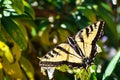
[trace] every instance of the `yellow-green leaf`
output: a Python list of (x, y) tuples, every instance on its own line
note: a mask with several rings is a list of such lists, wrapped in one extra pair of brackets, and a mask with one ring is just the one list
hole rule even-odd
[(13, 56), (9, 48), (5, 43), (0, 41), (0, 55), (1, 57), (5, 57), (9, 62), (10, 63), (12, 63), (14, 60)]
[(30, 64), (29, 60), (22, 56), (20, 59), (20, 64), (21, 66), (25, 72), (27, 76), (30, 80), (33, 80), (34, 78), (34, 70), (31, 63)]
[(14, 42), (13, 44), (14, 44), (12, 48), (11, 47), (11, 52), (12, 52), (15, 59), (15, 61), (19, 61), (19, 60), (21, 56), (21, 50), (19, 46)]
[(25, 80), (25, 78), (18, 63), (19, 62), (9, 63), (4, 57), (3, 59), (3, 64), (2, 62), (3, 68), (4, 70), (7, 75), (8, 75), (13, 79), (17, 80), (18, 79)]
[(3, 67), (0, 61), (0, 80), (4, 80), (4, 79), (3, 68), (2, 70)]
[(10, 0), (12, 1), (12, 5), (11, 5), (14, 10), (15, 8), (15, 11), (19, 14), (23, 14), (24, 12), (24, 6), (23, 1), (25, 0)]

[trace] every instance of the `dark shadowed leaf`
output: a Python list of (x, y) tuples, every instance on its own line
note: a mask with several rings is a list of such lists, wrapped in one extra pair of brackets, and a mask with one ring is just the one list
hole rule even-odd
[(3, 17), (2, 19), (2, 23), (4, 27), (7, 32), (16, 43), (20, 46), (22, 50), (25, 50), (27, 47), (27, 41), (24, 36), (24, 35), (21, 30), (20, 30), (18, 26), (11, 18), (7, 17)]
[(32, 65), (29, 60), (22, 56), (20, 59), (20, 64), (23, 69), (25, 72), (27, 76), (30, 80), (33, 80), (34, 78), (34, 70)]
[(30, 15), (33, 19), (35, 19), (35, 15), (34, 11), (30, 5), (26, 2), (24, 1), (25, 8), (25, 12)]

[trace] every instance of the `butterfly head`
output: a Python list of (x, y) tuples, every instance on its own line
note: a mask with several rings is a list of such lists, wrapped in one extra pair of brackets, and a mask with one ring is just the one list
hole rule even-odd
[(87, 68), (91, 65), (92, 65), (93, 60), (89, 58), (84, 58), (83, 61), (83, 69), (84, 67), (87, 71)]

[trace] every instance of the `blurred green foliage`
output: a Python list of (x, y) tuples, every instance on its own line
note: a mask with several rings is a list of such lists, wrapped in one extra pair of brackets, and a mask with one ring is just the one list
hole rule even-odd
[[(96, 21), (101, 20), (105, 21), (104, 34), (104, 35), (98, 43), (104, 51), (96, 56), (95, 63), (95, 69), (94, 67), (95, 72), (87, 75), (87, 73), (82, 73), (83, 70), (78, 71), (76, 75), (76, 79), (81, 78), (81, 80), (85, 80), (85, 77), (81, 75), (86, 75), (92, 80), (99, 80), (103, 79), (108, 80), (115, 80), (113, 79), (119, 80), (120, 78), (120, 72), (119, 68), (120, 66), (119, 57), (114, 56), (120, 54), (116, 52), (118, 52), (120, 47), (120, 3), (118, 0), (115, 4), (115, 0), (62, 0), (0, 0), (0, 80), (12, 80), (16, 79), (27, 80), (44, 80), (48, 79), (41, 73), (39, 65), (39, 60), (36, 58), (42, 56), (48, 51), (58, 44), (65, 41), (68, 35), (69, 36), (73, 36), (76, 32), (90, 24)], [(65, 71), (61, 72), (61, 71), (56, 70), (54, 74), (54, 80), (71, 80), (75, 79), (74, 74), (75, 73), (69, 73)], [(111, 61), (112, 57), (114, 57), (113, 60), (112, 59)]]

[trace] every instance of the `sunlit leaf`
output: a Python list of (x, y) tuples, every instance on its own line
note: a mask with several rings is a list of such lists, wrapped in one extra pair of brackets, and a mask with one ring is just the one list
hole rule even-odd
[(10, 0), (12, 1), (12, 5), (10, 6), (14, 7), (12, 8), (16, 10), (15, 11), (19, 14), (23, 14), (24, 12), (24, 6), (23, 1), (25, 0)]
[(0, 64), (0, 80), (4, 80), (3, 68), (1, 61)]
[(9, 48), (5, 43), (0, 41), (0, 56), (7, 59), (9, 62), (9, 63), (13, 63), (14, 59), (14, 58)]
[(79, 69), (74, 69), (73, 71), (75, 74), (75, 79), (78, 80), (78, 79), (83, 80), (90, 80), (91, 73), (89, 68), (88, 67), (87, 71), (83, 68)]
[(91, 67), (90, 65), (90, 69), (91, 75), (90, 76), (90, 80), (97, 80), (96, 69), (96, 65), (92, 65)]
[(104, 80), (111, 75), (114, 69), (115, 68), (118, 61), (120, 57), (120, 49), (115, 56), (113, 58), (108, 65), (102, 78), (102, 80)]
[(102, 6), (107, 10), (111, 12), (112, 12), (112, 10), (108, 4), (101, 2), (101, 6)]

